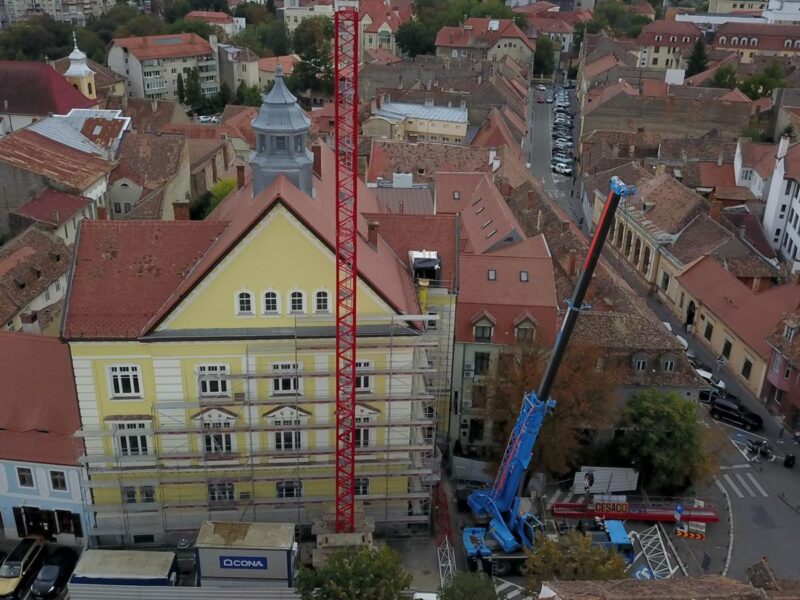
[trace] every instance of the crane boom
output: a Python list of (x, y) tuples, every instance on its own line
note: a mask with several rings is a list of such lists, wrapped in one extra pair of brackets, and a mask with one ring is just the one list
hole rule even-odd
[[(495, 482), (491, 488), (472, 492), (467, 501), (474, 515), (480, 518), (490, 518), (488, 531), (504, 552), (514, 552), (522, 547), (530, 549), (533, 545), (535, 529), (542, 524), (533, 514), (520, 514), (521, 493), (526, 471), (530, 463), (534, 446), (546, 415), (555, 408), (556, 402), (548, 397), (574, 328), (603, 247), (611, 227), (616, 210), (621, 198), (635, 193), (634, 186), (626, 186), (618, 177), (611, 179), (610, 192), (572, 296), (567, 303), (567, 311), (537, 392), (529, 392), (524, 395), (521, 410), (507, 445)], [(485, 558), (492, 554), (486, 543), (486, 528), (465, 528), (463, 536), (464, 546), (468, 557)]]

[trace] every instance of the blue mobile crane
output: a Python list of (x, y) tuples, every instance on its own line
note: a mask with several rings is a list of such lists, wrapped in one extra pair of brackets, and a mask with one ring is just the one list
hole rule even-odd
[(635, 188), (624, 184), (619, 178), (613, 177), (610, 184), (610, 192), (571, 299), (567, 303), (567, 311), (537, 392), (524, 393), (521, 410), (509, 440), (494, 484), (489, 488), (472, 492), (468, 498), (468, 504), (475, 518), (482, 521), (489, 520), (488, 527), (468, 527), (463, 530), (463, 543), (470, 569), (474, 570), (482, 566), (486, 571), (485, 561), (495, 562), (495, 574), (502, 575), (510, 572), (513, 562), (523, 569), (525, 555), (523, 550), (533, 550), (536, 530), (543, 528), (543, 524), (533, 512), (522, 509), (522, 490), (527, 469), (531, 460), (534, 446), (546, 415), (555, 409), (557, 403), (549, 397), (553, 383), (575, 325), (604, 244), (612, 225), (615, 213), (621, 198), (635, 194)]

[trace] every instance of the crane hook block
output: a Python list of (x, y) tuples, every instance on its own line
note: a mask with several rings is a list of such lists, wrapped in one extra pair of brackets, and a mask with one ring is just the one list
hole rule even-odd
[(613, 176), (610, 183), (611, 190), (614, 194), (622, 198), (623, 197), (634, 195), (636, 192), (636, 187), (632, 185), (627, 185), (617, 176)]

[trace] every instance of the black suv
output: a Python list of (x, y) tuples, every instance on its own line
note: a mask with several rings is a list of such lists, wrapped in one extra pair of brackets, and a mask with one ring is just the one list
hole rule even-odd
[(712, 417), (717, 420), (725, 421), (749, 431), (758, 430), (762, 428), (763, 424), (762, 418), (740, 404), (737, 399), (730, 397), (723, 398), (719, 397), (712, 397), (709, 403), (709, 410)]

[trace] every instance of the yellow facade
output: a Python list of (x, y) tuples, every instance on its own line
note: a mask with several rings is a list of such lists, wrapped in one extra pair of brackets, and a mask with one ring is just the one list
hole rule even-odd
[[(96, 535), (126, 535), (118, 530), (156, 534), (197, 525), (213, 508), (216, 515), (302, 522), (332, 509), (335, 441), (335, 370), (334, 321), (335, 263), (333, 253), (281, 204), (277, 206), (166, 316), (148, 341), (75, 341), (70, 343), (81, 411), (93, 500), (98, 514)], [(391, 519), (406, 515), (408, 521), (426, 522), (424, 502), (428, 494), (418, 476), (425, 469), (424, 456), (432, 454), (431, 415), (420, 400), (428, 397), (423, 381), (421, 336), (390, 328), (395, 311), (363, 280), (357, 288), (359, 326), (374, 328), (375, 334), (359, 339), (357, 395), (358, 458), (357, 477), (369, 481), (358, 496)], [(297, 480), (302, 483), (302, 499), (287, 497), (278, 486)], [(239, 302), (241, 293), (251, 294), (251, 311), (243, 315)], [(292, 310), (293, 294), (303, 293), (302, 310)], [(120, 378), (134, 366), (138, 385)], [(317, 293), (327, 293), (327, 308)], [(265, 294), (276, 294), (272, 304)]]

